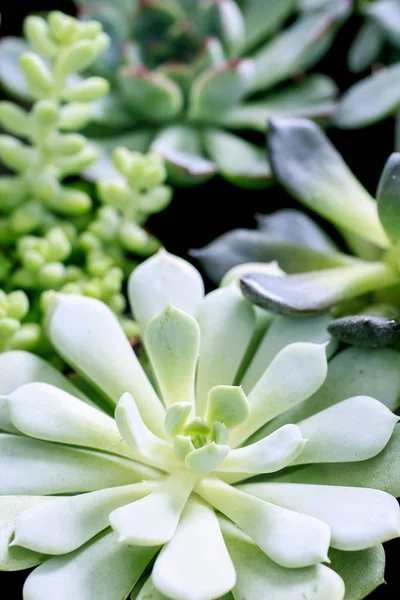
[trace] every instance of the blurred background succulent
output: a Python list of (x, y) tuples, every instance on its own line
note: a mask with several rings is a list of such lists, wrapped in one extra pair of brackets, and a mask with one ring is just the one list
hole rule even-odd
[[(400, 119), (398, 112), (400, 108), (400, 4), (399, 0), (356, 0), (353, 5), (360, 18), (360, 26), (349, 49), (348, 58), (348, 67), (352, 72), (366, 75), (362, 80), (354, 84), (343, 96), (335, 117), (335, 123), (339, 128), (350, 129), (368, 126), (393, 115)], [(396, 133), (395, 147), (400, 148), (400, 133)]]
[(268, 116), (302, 116), (323, 119), (332, 115), (336, 86), (328, 77), (316, 74), (282, 85), (318, 62), (331, 44), (339, 24), (349, 12), (349, 2), (345, 0), (201, 0), (124, 0), (110, 1), (84, 0), (79, 3), (79, 15), (83, 22), (94, 18), (102, 23), (112, 42), (105, 56), (96, 62), (91, 71), (108, 78), (112, 85), (111, 94), (97, 104), (95, 116), (89, 130), (104, 157), (97, 167), (88, 170), (88, 176), (93, 179), (116, 176), (112, 162), (106, 158), (111, 147), (122, 144), (132, 150), (157, 150), (166, 160), (171, 181), (179, 185), (194, 185), (205, 181), (218, 172), (233, 183), (249, 187), (263, 187), (272, 179), (272, 172), (260, 147), (232, 131), (264, 132)]
[[(82, 77), (78, 74), (96, 61), (109, 44), (109, 39), (98, 22), (92, 20), (83, 22), (57, 11), (51, 11), (46, 19), (32, 15), (26, 19), (23, 29), (32, 50), (17, 53), (25, 90), (33, 102), (31, 109), (8, 101), (0, 101), (0, 125), (8, 134), (0, 135), (0, 159), (7, 170), (0, 178), (0, 241), (1, 249), (0, 276), (1, 298), (14, 298), (14, 290), (23, 290), (30, 296), (25, 308), (16, 319), (5, 312), (1, 327), (6, 337), (2, 348), (17, 347), (33, 349), (36, 339), (38, 352), (45, 353), (46, 346), (38, 333), (47, 290), (57, 290), (94, 297), (104, 301), (118, 316), (128, 336), (133, 337), (137, 331), (134, 322), (125, 316), (126, 304), (123, 287), (125, 279), (141, 258), (151, 255), (160, 247), (160, 243), (144, 229), (143, 224), (149, 215), (165, 208), (171, 198), (171, 189), (164, 185), (166, 171), (161, 157), (154, 153), (145, 156), (120, 147), (114, 149), (112, 156), (119, 179), (115, 181), (98, 182), (97, 188), (77, 178), (81, 170), (95, 164), (98, 154), (84, 135), (76, 133), (91, 121), (95, 103), (110, 89), (107, 80), (100, 76)], [(27, 48), (21, 40), (8, 39), (8, 45)], [(17, 329), (18, 318), (24, 321), (23, 329)], [(33, 326), (26, 342), (28, 322)]]

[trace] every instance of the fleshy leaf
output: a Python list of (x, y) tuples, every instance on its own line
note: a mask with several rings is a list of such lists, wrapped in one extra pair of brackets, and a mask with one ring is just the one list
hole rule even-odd
[(388, 242), (378, 218), (376, 204), (373, 199), (356, 179), (340, 155), (322, 131), (314, 123), (301, 119), (271, 119), (268, 140), (270, 155), (274, 171), (281, 184), (294, 196), (311, 209), (338, 225), (343, 226), (379, 246), (386, 247)]
[[(344, 585), (342, 579), (332, 569), (320, 564), (304, 568), (288, 569), (281, 566), (271, 560), (242, 532), (229, 521), (220, 517), (220, 524), (227, 547), (234, 563), (237, 575), (237, 581), (233, 592), (234, 600), (258, 600), (263, 597), (278, 600), (298, 600), (302, 597), (317, 600), (344, 600)], [(356, 600), (354, 597), (348, 600)]]
[(246, 298), (265, 309), (274, 310), (285, 315), (309, 315), (327, 310), (332, 306), (340, 302), (396, 283), (397, 276), (394, 270), (380, 262), (372, 263), (365, 262), (357, 266), (341, 267), (302, 274), (291, 275), (280, 278), (266, 274), (252, 273), (243, 276), (241, 280), (241, 289)]
[(305, 67), (315, 63), (325, 49), (325, 42), (330, 43), (332, 34), (348, 7), (345, 2), (340, 2), (337, 12), (322, 11), (304, 15), (298, 18), (295, 23), (281, 33), (254, 55), (254, 59), (256, 74), (254, 83), (252, 87), (252, 92), (263, 91), (288, 78), (295, 73), (300, 71)]
[(375, 19), (377, 23), (381, 26), (385, 33), (389, 38), (391, 43), (400, 49), (399, 35), (400, 29), (400, 9), (397, 0), (383, 0), (370, 4), (365, 7), (365, 13), (369, 16)]
[(397, 500), (385, 492), (377, 490), (351, 487), (306, 485), (294, 484), (257, 483), (244, 485), (239, 488), (263, 500), (294, 511), (314, 517), (324, 522), (329, 526), (331, 533), (331, 546), (340, 550), (353, 551), (371, 547), (400, 535), (400, 510)]
[(308, 342), (318, 344), (328, 344), (326, 350), (328, 358), (335, 351), (337, 344), (331, 337), (327, 330), (328, 325), (331, 321), (331, 316), (327, 313), (322, 313), (324, 314), (300, 318), (281, 315), (275, 316), (270, 326), (267, 330), (254, 355), (245, 373), (241, 383), (246, 393), (249, 393), (258, 381), (274, 358), (284, 347), (297, 342)]
[(88, 544), (72, 553), (52, 558), (31, 573), (25, 582), (24, 591), (25, 600), (53, 600), (55, 595), (61, 600), (97, 600), (101, 598), (126, 598), (146, 567), (157, 552), (157, 548), (145, 548), (120, 544), (115, 533), (109, 532), (100, 535)]
[(272, 91), (260, 99), (247, 101), (236, 106), (228, 107), (226, 111), (217, 117), (217, 123), (231, 129), (249, 129), (264, 133), (266, 126), (267, 120), (271, 118), (296, 118), (327, 119), (335, 112), (336, 104), (337, 87), (331, 79), (323, 75), (314, 74), (301, 81), (292, 83), (277, 91)]
[(313, 415), (350, 397), (362, 394), (376, 398), (392, 411), (398, 408), (400, 400), (400, 354), (392, 349), (381, 349), (377, 350), (356, 348), (348, 348), (338, 354), (330, 361), (327, 378), (317, 392), (311, 397), (275, 419), (260, 430), (252, 439), (261, 439), (284, 424), (296, 423)]
[(109, 527), (108, 519), (110, 512), (121, 506), (143, 497), (150, 493), (155, 487), (147, 483), (139, 483), (131, 485), (106, 489), (70, 497), (57, 497), (49, 499), (46, 503), (29, 508), (17, 517), (13, 545), (20, 546), (45, 554), (56, 555), (66, 554), (78, 548), (102, 531)]
[(385, 557), (385, 552), (382, 545), (378, 545), (373, 548), (350, 553), (337, 550), (331, 549), (329, 553), (332, 569), (338, 573), (344, 580), (346, 592), (345, 600), (361, 600), (367, 597), (375, 588), (384, 583)]
[(207, 276), (215, 283), (219, 283), (226, 273), (236, 265), (247, 263), (262, 262), (267, 264), (273, 261), (277, 261), (281, 269), (288, 273), (305, 272), (354, 264), (354, 259), (342, 253), (321, 251), (286, 240), (279, 239), (267, 232), (244, 229), (237, 229), (223, 234), (206, 246), (200, 249), (192, 250), (191, 254), (198, 260)]
[(3, 494), (42, 495), (82, 492), (129, 484), (146, 479), (159, 478), (159, 472), (154, 470), (139, 463), (109, 454), (80, 449), (23, 437), (6, 434), (0, 434), (0, 447), (2, 459), (2, 467), (0, 471), (0, 488)]
[(251, 84), (254, 72), (253, 65), (250, 59), (233, 59), (222, 64), (208, 69), (200, 74), (194, 82), (191, 89), (189, 101), (189, 116), (192, 121), (214, 120), (215, 116), (219, 113), (225, 110), (226, 106), (234, 105), (240, 102), (248, 90)]
[(223, 423), (228, 429), (232, 428), (242, 423), (248, 418), (249, 412), (249, 408), (248, 401), (241, 387), (235, 386), (215, 386), (209, 392), (207, 404), (206, 419), (210, 424), (217, 422)]
[(116, 136), (112, 136), (106, 138), (90, 139), (90, 145), (97, 153), (98, 158), (93, 164), (85, 168), (83, 174), (85, 178), (91, 181), (105, 181), (110, 180), (114, 181), (123, 179), (122, 175), (115, 167), (111, 157), (112, 150), (117, 147), (122, 146), (133, 152), (147, 152), (154, 134), (148, 130), (140, 130), (131, 133), (131, 132)]
[(270, 420), (311, 396), (322, 384), (326, 377), (328, 371), (324, 344), (300, 343), (288, 345), (280, 351), (271, 363), (248, 396), (250, 407), (250, 416), (243, 424), (238, 426), (231, 434), (230, 445), (237, 446), (242, 443), (251, 435)]
[(400, 324), (399, 320), (367, 315), (351, 315), (339, 318), (331, 322), (328, 329), (330, 333), (341, 341), (357, 346), (365, 347), (380, 348), (393, 345), (400, 340)]
[(183, 108), (183, 95), (178, 85), (170, 78), (160, 72), (151, 71), (141, 67), (136, 68), (131, 66), (121, 68), (118, 79), (121, 90), (125, 98), (127, 105), (133, 109), (136, 113), (145, 119), (163, 122), (171, 119), (177, 116)]
[(183, 186), (197, 185), (206, 181), (216, 174), (217, 170), (217, 165), (207, 158), (204, 153), (200, 133), (194, 128), (178, 125), (174, 125), (161, 130), (152, 142), (151, 149), (161, 155), (166, 163), (169, 177), (176, 185)]
[(379, 182), (377, 191), (378, 213), (382, 224), (389, 238), (396, 244), (400, 238), (400, 153), (392, 153), (386, 163)]
[[(292, 568), (300, 568), (328, 560), (327, 553), (329, 547), (330, 537), (329, 527), (320, 520), (285, 509), (251, 496), (217, 479), (201, 479), (196, 487), (196, 491), (219, 511), (223, 513), (242, 529), (269, 557), (281, 566)], [(297, 543), (300, 538), (302, 543)]]
[[(308, 441), (302, 453), (296, 460), (296, 464), (356, 461), (366, 460), (378, 454), (387, 444), (399, 419), (380, 402), (368, 396), (357, 396), (338, 403), (302, 421), (297, 424), (304, 438)], [(374, 423), (371, 430), (370, 423)]]
[(275, 472), (285, 467), (293, 461), (302, 451), (306, 441), (303, 437), (299, 428), (294, 425), (286, 425), (279, 429), (274, 433), (255, 443), (244, 447), (232, 450), (220, 466), (218, 470), (222, 472), (247, 473), (259, 474)]
[(171, 463), (175, 464), (170, 445), (164, 440), (159, 438), (151, 432), (143, 421), (135, 401), (129, 393), (122, 394), (122, 396), (115, 410), (115, 419), (119, 430), (123, 438), (128, 445), (143, 456), (158, 463), (164, 468), (168, 468)]
[(400, 106), (400, 64), (395, 64), (377, 72), (353, 85), (350, 89), (345, 92), (341, 99), (335, 114), (334, 123), (339, 127), (345, 129), (354, 129), (364, 127), (372, 124), (389, 116), (397, 110)]
[(230, 447), (223, 444), (218, 444), (214, 442), (211, 442), (203, 446), (190, 452), (185, 458), (185, 463), (190, 471), (198, 475), (205, 475), (217, 469), (229, 453)]
[[(248, 51), (280, 29), (284, 22), (291, 14), (294, 10), (295, 4), (294, 0), (270, 0), (266, 6), (264, 0), (246, 0), (242, 9), (246, 28), (246, 38), (244, 50)], [(261, 14), (263, 18), (259, 18)]]
[(2, 571), (16, 571), (26, 569), (40, 564), (45, 558), (42, 554), (38, 554), (26, 549), (9, 545), (14, 532), (15, 522), (16, 518), (22, 513), (29, 508), (49, 500), (41, 496), (2, 496), (0, 499), (0, 567)]
[(380, 27), (371, 20), (367, 20), (362, 25), (356, 34), (350, 48), (348, 55), (348, 66), (351, 71), (355, 73), (358, 73), (368, 68), (378, 57), (382, 49), (384, 42), (384, 34)]
[(255, 315), (253, 307), (242, 298), (236, 286), (232, 285), (213, 292), (207, 295), (200, 309), (198, 318), (201, 334), (200, 353), (197, 373), (196, 394), (196, 410), (198, 415), (203, 415), (206, 409), (209, 390), (217, 385), (233, 385), (240, 366), (252, 337), (255, 325)]
[(389, 442), (380, 454), (370, 459), (355, 463), (328, 463), (308, 465), (291, 468), (278, 474), (274, 475), (274, 480), (281, 482), (300, 483), (309, 483), (325, 485), (337, 485), (373, 488), (387, 492), (396, 497), (400, 497), (400, 471), (397, 461), (398, 454), (400, 450), (400, 425), (397, 425)]
[(162, 436), (165, 411), (160, 401), (133, 351), (131, 346), (115, 316), (107, 306), (96, 299), (72, 295), (56, 295), (47, 318), (47, 329), (50, 340), (61, 355), (83, 375), (106, 394), (116, 404), (124, 392), (131, 393), (139, 407), (144, 420), (152, 430)]
[(6, 397), (12, 423), (17, 430), (30, 437), (56, 442), (98, 449), (135, 458), (123, 442), (113, 419), (96, 408), (92, 407), (63, 390), (45, 383), (28, 383), (19, 388)]
[(145, 344), (165, 403), (167, 407), (180, 402), (190, 402), (194, 405), (194, 397), (195, 375), (200, 343), (200, 331), (196, 320), (186, 313), (177, 309), (172, 305), (168, 305), (163, 311), (154, 317), (146, 327), (144, 338)]
[(128, 281), (128, 293), (132, 311), (143, 332), (151, 319), (160, 312), (170, 303), (180, 310), (195, 317), (204, 296), (204, 285), (201, 277), (197, 270), (186, 261), (170, 254), (161, 249), (157, 254), (144, 262), (133, 271)]
[(204, 144), (206, 149), (213, 161), (217, 164), (222, 175), (228, 180), (237, 185), (250, 188), (256, 188), (265, 187), (272, 181), (273, 177), (269, 163), (263, 149), (242, 139), (235, 135), (216, 129), (208, 130), (203, 134)]
[(123, 545), (155, 546), (163, 544), (171, 540), (175, 532), (183, 510), (195, 484), (197, 477), (184, 470), (176, 471), (160, 484), (156, 490), (146, 497), (117, 509), (111, 513), (109, 518), (111, 526), (119, 535), (119, 542)]
[(153, 583), (157, 590), (172, 598), (182, 600), (189, 597), (193, 600), (203, 600), (207, 598), (217, 598), (230, 591), (235, 584), (236, 578), (235, 570), (225, 545), (217, 518), (211, 508), (201, 500), (190, 499), (184, 510), (175, 534), (171, 541), (165, 546), (156, 560), (152, 574)]

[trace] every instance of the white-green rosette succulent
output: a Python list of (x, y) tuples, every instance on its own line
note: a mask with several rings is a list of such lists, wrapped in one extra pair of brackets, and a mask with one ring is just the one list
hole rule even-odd
[[(147, 377), (110, 308), (93, 298), (55, 294), (48, 312), (47, 333), (56, 350), (90, 383), (77, 387), (37, 356), (17, 351), (0, 354), (0, 426), (3, 432), (0, 436), (0, 566), (5, 571), (40, 565), (26, 578), (24, 600), (120, 600), (126, 598), (161, 600), (257, 600), (344, 599), (355, 600), (365, 596), (382, 581), (384, 558), (381, 542), (400, 535), (400, 510), (393, 495), (400, 490), (396, 453), (399, 442), (398, 419), (384, 403), (362, 394), (347, 398), (341, 386), (346, 380), (344, 374), (334, 387), (327, 373), (327, 357), (335, 348), (326, 331), (327, 315), (299, 321), (297, 329), (288, 327), (291, 317), (270, 317), (242, 298), (235, 282), (205, 296), (199, 273), (188, 263), (162, 251), (138, 267), (129, 280), (129, 296), (150, 363)], [(395, 385), (388, 369), (395, 364), (390, 349), (382, 398), (389, 405), (397, 402), (400, 381)], [(348, 353), (342, 369), (350, 368), (350, 395), (357, 379)], [(377, 388), (368, 354), (364, 354), (371, 391)]]

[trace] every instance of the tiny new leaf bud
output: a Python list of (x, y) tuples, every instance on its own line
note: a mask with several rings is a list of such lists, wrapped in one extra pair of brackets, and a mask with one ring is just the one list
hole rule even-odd
[(79, 84), (69, 88), (64, 93), (65, 100), (80, 102), (92, 102), (99, 99), (108, 93), (110, 86), (108, 81), (101, 77), (91, 77)]

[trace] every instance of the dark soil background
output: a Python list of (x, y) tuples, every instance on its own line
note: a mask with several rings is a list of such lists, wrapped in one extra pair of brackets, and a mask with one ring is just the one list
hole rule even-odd
[[(176, 190), (173, 201), (166, 211), (152, 217), (148, 224), (152, 232), (161, 239), (168, 250), (186, 258), (188, 249), (202, 247), (226, 231), (240, 227), (253, 227), (255, 223), (254, 215), (258, 213), (269, 213), (283, 207), (296, 206), (296, 202), (277, 186), (264, 190), (244, 190), (233, 186), (218, 177), (203, 186)], [(329, 136), (355, 174), (370, 192), (374, 193), (384, 164), (394, 145), (394, 119), (388, 119), (384, 122), (361, 130), (349, 131), (330, 129)], [(346, 68), (346, 58), (349, 46), (359, 26), (359, 17), (352, 17), (340, 30), (333, 45), (325, 57), (313, 70), (332, 76), (342, 92), (368, 73), (353, 75)], [(68, 0), (39, 1), (29, 0), (29, 8), (17, 2), (14, 10), (10, 4), (1, 8), (1, 19), (0, 36), (20, 35), (24, 16), (30, 12), (58, 9), (73, 15), (76, 7)], [(386, 577), (387, 585), (381, 587), (369, 596), (369, 600), (387, 600), (399, 596), (395, 573), (399, 570), (400, 540), (393, 540), (385, 545), (387, 560)], [(0, 576), (0, 589), (7, 590), (7, 599), (20, 600), (22, 596), (22, 585), (27, 573), (2, 574)], [(254, 140), (264, 144), (263, 137), (252, 136)]]

